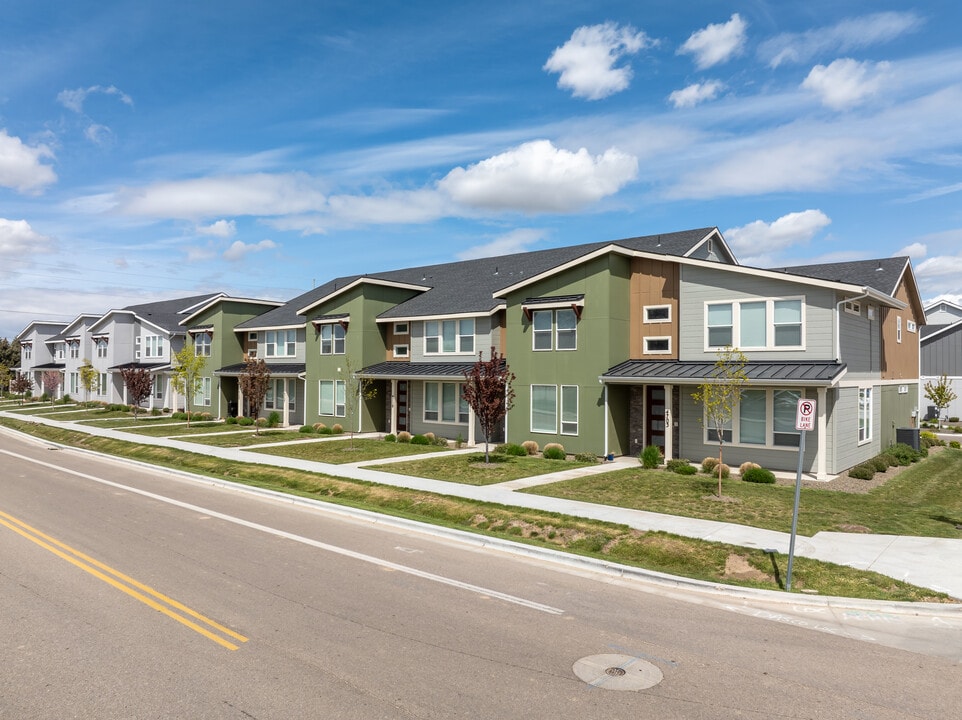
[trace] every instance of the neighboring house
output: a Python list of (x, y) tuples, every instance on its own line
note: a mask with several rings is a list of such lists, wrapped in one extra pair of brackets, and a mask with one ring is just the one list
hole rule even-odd
[[(15, 337), (20, 341), (21, 352), (19, 373), (31, 379), (34, 387), (32, 394), (37, 397), (44, 393), (42, 380), (44, 372), (55, 371), (62, 374), (65, 368), (63, 332), (66, 326), (64, 322), (44, 321), (33, 321)], [(63, 381), (57, 391), (57, 398), (61, 397), (63, 392)]]
[(936, 419), (936, 409), (929, 399), (925, 397), (924, 384), (928, 382), (937, 382), (945, 374), (957, 397), (948, 407), (942, 410), (942, 417), (962, 417), (962, 307), (947, 301), (939, 301), (926, 307), (925, 312), (928, 325), (922, 329), (921, 342), (921, 384), (920, 401), (924, 419)]

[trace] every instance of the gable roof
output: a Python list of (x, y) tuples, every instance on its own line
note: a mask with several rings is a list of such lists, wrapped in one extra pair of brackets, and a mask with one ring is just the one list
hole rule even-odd
[(779, 268), (774, 270), (830, 281), (872, 288), (891, 297), (894, 297), (904, 273), (910, 265), (909, 257), (892, 257), (890, 258), (794, 266)]
[(205, 301), (185, 309), (181, 311), (181, 314), (190, 313), (177, 324), (184, 326), (188, 326), (196, 316), (204, 312), (218, 304), (228, 302), (235, 302), (268, 306), (272, 308), (283, 306), (284, 302), (280, 301), (234, 297), (221, 293)]
[(67, 323), (60, 321), (48, 321), (38, 320), (31, 322), (19, 333), (15, 336), (15, 340), (23, 340), (31, 331), (34, 328), (46, 327), (54, 331), (54, 334), (60, 334), (67, 325)]
[(925, 345), (929, 344), (939, 337), (947, 334), (962, 326), (962, 319), (952, 323), (933, 325), (928, 325), (920, 328), (920, 344)]
[(132, 315), (141, 322), (150, 324), (170, 334), (175, 334), (183, 331), (179, 329), (179, 323), (185, 313), (195, 311), (199, 305), (206, 304), (215, 299), (224, 295), (224, 293), (208, 293), (203, 295), (190, 296), (128, 306), (118, 309), (112, 309), (103, 314), (95, 323), (90, 326), (89, 331), (94, 332), (95, 328), (106, 322), (111, 316), (118, 314), (125, 314)]

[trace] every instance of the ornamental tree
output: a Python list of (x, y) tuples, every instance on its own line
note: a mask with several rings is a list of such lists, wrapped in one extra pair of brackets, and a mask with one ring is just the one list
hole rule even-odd
[(26, 375), (21, 374), (12, 380), (10, 387), (11, 391), (21, 396), (20, 400), (21, 400), (20, 404), (23, 405), (25, 400), (26, 393), (31, 392), (32, 390), (33, 384), (29, 377)]
[(172, 372), (171, 382), (176, 392), (184, 396), (185, 400), (185, 410), (187, 414), (187, 427), (190, 427), (191, 407), (193, 400), (201, 385), (202, 378), (201, 374), (206, 364), (206, 357), (196, 355), (193, 343), (186, 343), (181, 351), (174, 354), (174, 366)]
[(136, 419), (138, 414), (140, 404), (150, 397), (153, 387), (153, 379), (148, 371), (143, 368), (133, 368), (129, 367), (121, 369), (121, 373), (127, 392), (127, 398), (133, 407), (134, 418)]
[[(256, 420), (269, 388), (271, 375), (268, 364), (263, 359), (247, 358), (244, 371), (238, 379), (240, 389), (248, 403), (250, 417)], [(259, 434), (259, 427), (255, 421), (255, 434)]]
[(510, 371), (504, 357), (492, 345), (489, 360), (483, 361), (483, 355), (480, 351), (478, 360), (470, 370), (464, 372), (465, 381), (463, 385), (462, 396), (474, 413), (480, 426), (485, 443), (485, 462), (490, 463), (489, 444), (492, 436), (498, 425), (506, 416), (513, 404), (515, 393), (511, 386), (516, 376)]
[(927, 381), (924, 386), (925, 396), (932, 402), (936, 409), (938, 428), (941, 429), (941, 419), (942, 411), (957, 399), (957, 395), (954, 391), (951, 384), (948, 380), (946, 374), (943, 374), (937, 382)]
[(61, 383), (62, 377), (60, 372), (55, 370), (47, 370), (42, 373), (41, 380), (44, 391), (52, 403), (55, 399), (57, 390)]
[(85, 403), (89, 401), (89, 397), (99, 379), (99, 373), (92, 365), (89, 359), (85, 359), (83, 364), (79, 369), (79, 377), (81, 386), (85, 392)]
[(717, 435), (719, 449), (718, 458), (718, 497), (722, 497), (723, 451), (726, 430), (730, 433), (733, 414), (738, 405), (743, 387), (749, 383), (744, 369), (747, 362), (746, 356), (739, 349), (729, 346), (718, 352), (716, 363), (708, 381), (698, 386), (698, 390), (692, 393), (692, 399), (697, 403), (702, 403), (704, 407), (703, 424)]

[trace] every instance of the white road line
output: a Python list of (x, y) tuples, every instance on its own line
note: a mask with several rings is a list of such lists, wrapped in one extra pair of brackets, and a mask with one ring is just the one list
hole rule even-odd
[(0, 450), (0, 453), (47, 468), (136, 494), (215, 518), (350, 558), (446, 585), (550, 614), (564, 614), (563, 610), (533, 601), (431, 573), (333, 545), (297, 535), (198, 506), (73, 470), (18, 454), (7, 450)]

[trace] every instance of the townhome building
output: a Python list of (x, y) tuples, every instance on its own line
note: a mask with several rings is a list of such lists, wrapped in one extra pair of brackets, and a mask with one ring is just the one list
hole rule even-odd
[[(44, 394), (43, 377), (45, 372), (63, 373), (65, 367), (64, 354), (64, 342), (61, 336), (67, 323), (51, 321), (32, 321), (15, 337), (20, 343), (21, 351), (19, 373), (29, 378), (33, 384), (32, 395), (37, 396)], [(56, 394), (59, 398), (62, 394), (62, 387), (58, 387)]]
[(936, 420), (936, 409), (931, 400), (925, 397), (924, 388), (925, 383), (938, 383), (944, 375), (957, 398), (950, 405), (942, 410), (942, 418), (962, 417), (962, 306), (943, 299), (929, 305), (925, 309), (927, 325), (921, 329), (921, 374), (920, 381), (923, 388), (920, 401), (924, 419)]
[(88, 329), (101, 317), (95, 314), (80, 314), (65, 327), (62, 333), (51, 340), (58, 344), (63, 343), (65, 356), (63, 374), (62, 395), (68, 395), (75, 400), (89, 400), (81, 379), (80, 369), (86, 362), (90, 362), (94, 351), (93, 342)]

